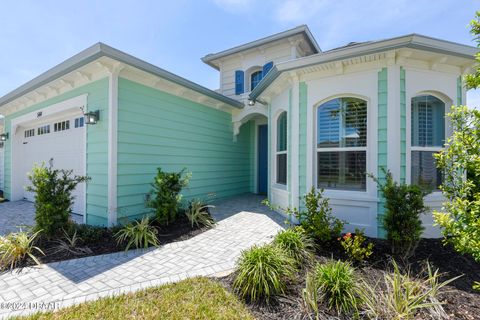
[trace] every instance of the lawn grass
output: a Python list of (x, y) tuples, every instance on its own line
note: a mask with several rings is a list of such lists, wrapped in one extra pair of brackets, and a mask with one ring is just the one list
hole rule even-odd
[(48, 313), (38, 313), (21, 319), (138, 319), (254, 319), (243, 304), (232, 294), (225, 290), (223, 286), (219, 283), (204, 277), (198, 277), (179, 282), (124, 295), (109, 297)]

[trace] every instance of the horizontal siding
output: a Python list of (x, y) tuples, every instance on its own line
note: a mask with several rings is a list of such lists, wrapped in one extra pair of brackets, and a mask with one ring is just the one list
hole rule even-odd
[(194, 197), (205, 198), (210, 194), (215, 194), (216, 199), (248, 192), (252, 190), (252, 159), (251, 138), (252, 126), (249, 122), (243, 126), (235, 143), (230, 114), (121, 78), (119, 82), (118, 145), (118, 184), (117, 188), (118, 204), (118, 219), (137, 218), (150, 211), (144, 207), (145, 194), (151, 190), (151, 184), (159, 166), (166, 171), (177, 171), (185, 168), (193, 174), (190, 183), (184, 193), (186, 199)]
[[(83, 94), (88, 94), (87, 110), (100, 110), (100, 121), (95, 125), (91, 126), (87, 126), (87, 175), (92, 179), (87, 185), (87, 223), (98, 225), (106, 225), (107, 221), (107, 163), (108, 137), (107, 133), (108, 125), (108, 77), (94, 82), (75, 89), (16, 113), (6, 117), (6, 132), (11, 132), (11, 120), (17, 117), (49, 106)], [(10, 191), (11, 183), (11, 143), (12, 139), (9, 139), (5, 147), (5, 194), (8, 199), (11, 195)]]

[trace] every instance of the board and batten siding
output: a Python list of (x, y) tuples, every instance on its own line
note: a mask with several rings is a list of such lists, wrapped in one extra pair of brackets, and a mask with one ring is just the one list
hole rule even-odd
[[(88, 111), (100, 110), (100, 121), (95, 125), (87, 126), (87, 167), (86, 173), (91, 179), (87, 184), (86, 192), (87, 210), (87, 224), (98, 225), (107, 225), (107, 170), (108, 165), (107, 152), (108, 139), (107, 135), (108, 123), (108, 77), (74, 89), (50, 99), (13, 114), (9, 115), (5, 118), (5, 132), (11, 132), (11, 121), (15, 118), (34, 111), (40, 110), (49, 106), (84, 94), (88, 94), (87, 107)], [(4, 180), (5, 186), (5, 196), (8, 200), (11, 195), (11, 144), (13, 140), (9, 139), (5, 144), (4, 150), (5, 152), (5, 176)]]
[(118, 160), (117, 169), (118, 175), (117, 214), (119, 222), (138, 218), (152, 210), (145, 207), (145, 196), (149, 192), (158, 167), (168, 172), (178, 171), (185, 167), (192, 174), (189, 185), (182, 193), (185, 200), (193, 198), (205, 199), (212, 195), (214, 200), (252, 191), (252, 170), (253, 170), (251, 141), (254, 128), (250, 121), (241, 127), (240, 134), (234, 139), (231, 117), (229, 113), (214, 109), (123, 78), (119, 78), (118, 105)]

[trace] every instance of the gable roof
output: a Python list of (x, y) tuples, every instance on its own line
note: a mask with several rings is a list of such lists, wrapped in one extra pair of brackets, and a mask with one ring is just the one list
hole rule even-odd
[(0, 108), (4, 105), (16, 99), (73, 71), (81, 67), (102, 57), (107, 57), (126, 64), (192, 90), (236, 108), (243, 108), (244, 104), (186, 79), (172, 73), (154, 65), (100, 42), (99, 42), (79, 53), (40, 75), (0, 98)]
[(475, 56), (480, 50), (476, 47), (466, 45), (416, 34), (407, 35), (383, 40), (357, 43), (353, 42), (347, 45), (317, 54), (301, 58), (280, 63), (274, 66), (249, 95), (250, 100), (256, 100), (267, 87), (284, 72), (330, 62), (338, 61), (364, 55), (372, 54), (384, 51), (402, 48), (408, 48), (438, 53), (468, 59), (473, 61)]
[(307, 25), (300, 25), (300, 26), (256, 40), (251, 42), (228, 49), (217, 53), (205, 55), (201, 60), (205, 63), (209, 65), (218, 70), (218, 66), (213, 63), (214, 60), (243, 51), (253, 48), (261, 46), (272, 42), (290, 37), (300, 34), (304, 35), (305, 38), (309, 44), (314, 54), (321, 52), (321, 50), (315, 39), (309, 29)]

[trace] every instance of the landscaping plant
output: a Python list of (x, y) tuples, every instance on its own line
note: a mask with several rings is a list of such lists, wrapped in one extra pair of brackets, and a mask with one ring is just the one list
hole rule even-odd
[(305, 204), (305, 210), (300, 210), (296, 208), (286, 208), (276, 207), (270, 204), (268, 200), (261, 202), (272, 210), (279, 210), (283, 211), (287, 214), (294, 217), (299, 220), (301, 225), (306, 232), (311, 235), (317, 240), (321, 242), (325, 242), (330, 240), (339, 236), (343, 230), (344, 222), (333, 216), (332, 211), (329, 205), (329, 199), (322, 196), (324, 189), (320, 189), (317, 193), (316, 188), (312, 187), (309, 193), (302, 197)]
[(413, 254), (420, 240), (424, 228), (422, 224), (421, 217), (428, 209), (424, 204), (423, 198), (429, 193), (415, 185), (409, 185), (402, 183), (397, 183), (393, 178), (389, 170), (386, 174), (386, 179), (385, 183), (381, 183), (378, 179), (374, 178), (378, 185), (385, 199), (385, 213), (382, 220), (383, 227), (387, 233), (387, 240), (389, 241), (393, 254), (402, 256), (403, 258), (407, 258)]
[(187, 217), (191, 224), (192, 228), (195, 226), (198, 228), (205, 227), (212, 227), (216, 224), (209, 212), (209, 208), (214, 208), (214, 206), (206, 204), (200, 200), (196, 199), (192, 199), (189, 203), (185, 213)]
[(417, 314), (420, 310), (427, 310), (434, 319), (443, 319), (447, 317), (437, 296), (439, 292), (442, 288), (458, 278), (458, 277), (440, 283), (439, 280), (441, 276), (437, 270), (433, 272), (429, 264), (427, 264), (428, 272), (428, 276), (424, 279), (412, 277), (409, 272), (403, 274), (400, 270), (394, 260), (392, 273), (385, 272), (383, 282), (372, 286), (363, 280), (358, 290), (365, 314), (371, 319), (414, 319)]
[(365, 245), (366, 239), (364, 235), (363, 231), (359, 230), (360, 229), (355, 229), (355, 234), (353, 235), (350, 233), (345, 234), (344, 236), (338, 239), (341, 245), (350, 259), (352, 259), (358, 262), (362, 262), (363, 261), (372, 255), (373, 251), (373, 243), (369, 243)]
[(57, 236), (61, 230), (68, 227), (71, 210), (73, 204), (74, 198), (72, 194), (78, 184), (88, 181), (89, 177), (73, 175), (73, 170), (63, 170), (55, 169), (51, 166), (47, 167), (43, 164), (40, 166), (34, 166), (32, 173), (28, 176), (33, 186), (28, 186), (26, 190), (35, 193), (35, 214), (36, 230), (42, 230), (42, 233), (49, 237)]
[(304, 231), (302, 227), (295, 227), (280, 232), (276, 235), (273, 241), (273, 244), (283, 250), (287, 255), (293, 259), (297, 267), (301, 268), (302, 266), (310, 264), (314, 257), (315, 248), (315, 244), (312, 238)]
[[(471, 255), (476, 261), (480, 263), (480, 111), (474, 108), (470, 109), (465, 106), (454, 106), (448, 115), (453, 129), (453, 134), (447, 141), (445, 147), (436, 157), (438, 167), (444, 172), (444, 178), (441, 189), (446, 200), (443, 205), (444, 209), (442, 212), (434, 212), (435, 223), (441, 227), (446, 243), (450, 243), (458, 252)], [(480, 68), (477, 63), (475, 73), (466, 76), (465, 81), (468, 89), (476, 89), (480, 87)], [(471, 33), (480, 48), (480, 10), (471, 23)], [(475, 57), (476, 61), (480, 63), (480, 55), (478, 52)]]
[(117, 240), (118, 245), (119, 244), (127, 242), (125, 250), (127, 252), (132, 245), (136, 248), (147, 248), (150, 246), (157, 246), (159, 245), (157, 237), (157, 229), (150, 225), (150, 221), (148, 217), (144, 217), (141, 221), (136, 221), (127, 225), (118, 231), (114, 236)]
[(186, 187), (189, 182), (190, 174), (187, 174), (184, 169), (179, 172), (165, 172), (160, 168), (157, 169), (157, 174), (152, 185), (153, 189), (150, 194), (150, 199), (146, 202), (147, 207), (155, 209), (156, 218), (160, 224), (167, 225), (175, 221), (178, 211), (178, 207), (182, 197), (180, 193), (182, 189)]
[(63, 252), (67, 252), (72, 254), (76, 256), (88, 254), (92, 253), (91, 249), (85, 246), (81, 246), (80, 242), (83, 240), (77, 235), (77, 231), (76, 229), (70, 237), (68, 232), (64, 231), (64, 238), (56, 240), (57, 245), (56, 246), (54, 253)]
[(11, 233), (5, 236), (4, 237), (0, 236), (0, 270), (11, 269), (15, 268), (27, 256), (31, 258), (35, 263), (40, 264), (34, 253), (35, 251), (43, 255), (44, 255), (41, 249), (33, 245), (36, 238), (41, 231), (39, 230), (32, 234), (22, 231), (14, 233)]
[(324, 264), (317, 264), (313, 271), (315, 286), (306, 289), (304, 292), (309, 292), (308, 297), (314, 297), (315, 295), (312, 290), (318, 291), (319, 299), (327, 304), (328, 308), (336, 310), (338, 314), (356, 312), (358, 300), (356, 292), (356, 285), (357, 279), (354, 268), (349, 263), (338, 260), (339, 261), (331, 261)]
[(284, 293), (285, 287), (285, 280), (294, 273), (294, 261), (279, 248), (272, 245), (265, 245), (261, 246), (255, 246), (242, 252), (236, 267), (236, 275), (232, 286), (237, 290), (241, 297), (250, 301), (269, 300), (276, 295)]

